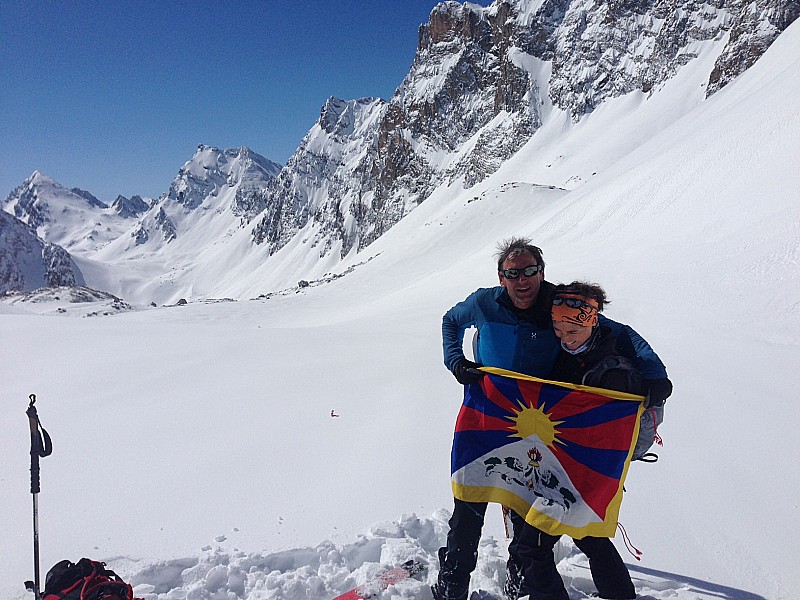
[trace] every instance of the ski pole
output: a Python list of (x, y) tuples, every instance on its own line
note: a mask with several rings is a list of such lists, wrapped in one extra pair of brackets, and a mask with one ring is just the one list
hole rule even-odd
[(39, 557), (38, 499), (40, 485), (39, 458), (49, 456), (52, 451), (52, 445), (50, 437), (41, 425), (35, 405), (36, 397), (34, 393), (29, 395), (30, 402), (26, 413), (28, 417), (31, 437), (31, 446), (30, 450), (31, 462), (31, 491), (33, 498), (33, 531), (34, 553), (34, 581), (25, 581), (25, 588), (34, 593), (36, 600), (41, 600)]

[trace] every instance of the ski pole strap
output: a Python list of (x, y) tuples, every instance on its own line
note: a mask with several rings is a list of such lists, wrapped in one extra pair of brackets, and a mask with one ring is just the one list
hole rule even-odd
[(26, 411), (29, 421), (31, 436), (31, 456), (46, 457), (52, 453), (52, 444), (50, 436), (42, 426), (35, 405), (36, 398), (35, 394), (31, 394), (29, 407)]

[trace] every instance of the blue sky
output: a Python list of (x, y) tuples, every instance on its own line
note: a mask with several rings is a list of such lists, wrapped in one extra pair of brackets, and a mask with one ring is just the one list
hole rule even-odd
[(135, 194), (156, 197), (167, 190), (172, 179), (201, 143), (223, 148), (246, 146), (274, 161), (284, 163), (314, 123), (325, 100), (331, 96), (347, 99), (374, 96), (389, 99), (408, 71), (416, 51), (418, 26), (426, 21), (437, 0), (308, 0), (82, 1), (0, 0), (0, 200), (38, 169), (68, 187), (81, 187), (104, 201)]

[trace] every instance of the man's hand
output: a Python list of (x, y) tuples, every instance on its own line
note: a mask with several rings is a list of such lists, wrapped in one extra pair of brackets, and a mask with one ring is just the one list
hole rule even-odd
[(485, 373), (478, 370), (482, 365), (476, 363), (462, 358), (454, 367), (453, 373), (458, 382), (465, 386), (480, 381), (483, 377)]
[(667, 398), (671, 395), (673, 387), (671, 381), (667, 378), (660, 379), (642, 380), (646, 390), (646, 399), (644, 403), (645, 408), (656, 407), (663, 406)]

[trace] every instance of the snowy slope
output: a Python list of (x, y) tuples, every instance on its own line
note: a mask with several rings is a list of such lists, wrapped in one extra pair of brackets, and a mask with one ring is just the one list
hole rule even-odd
[[(612, 300), (606, 314), (636, 327), (663, 356), (676, 387), (660, 432), (665, 441), (658, 464), (633, 466), (620, 519), (645, 556), (630, 567), (640, 597), (652, 599), (786, 600), (800, 596), (800, 574), (795, 563), (800, 483), (794, 463), (800, 449), (796, 379), (800, 338), (800, 171), (796, 168), (800, 150), (800, 29), (795, 23), (745, 75), (653, 136), (646, 129), (649, 104), (639, 97), (621, 97), (591, 114), (559, 150), (535, 139), (476, 190), (441, 189), (349, 264), (346, 276), (267, 298), (128, 311), (112, 317), (58, 316), (56, 304), (0, 304), (2, 395), (0, 487), (4, 566), (0, 574), (0, 596), (24, 599), (21, 582), (32, 574), (26, 398), (36, 392), (42, 420), (54, 438), (55, 453), (42, 461), (41, 525), (42, 566), (85, 555), (107, 560), (136, 584), (138, 594), (150, 600), (189, 598), (332, 598), (376, 570), (378, 561), (395, 563), (413, 555), (434, 561), (425, 581), (397, 585), (383, 597), (430, 599), (426, 586), (435, 576), (434, 550), (441, 544), (450, 507), (449, 446), (461, 390), (441, 363), (440, 318), (444, 311), (477, 287), (494, 284), (493, 245), (507, 235), (528, 234), (544, 249), (550, 281), (587, 278), (604, 284)], [(490, 512), (475, 586), (498, 593), (505, 550), (499, 512)], [(578, 172), (582, 136), (601, 130), (611, 148), (624, 148), (632, 134), (644, 137), (631, 153), (591, 175)], [(559, 567), (575, 600), (592, 591), (585, 561), (564, 541)], [(612, 127), (633, 103), (642, 114), (642, 130)], [(587, 179), (569, 192), (555, 186), (572, 173)], [(247, 272), (233, 263), (231, 284)], [(689, 91), (674, 84), (674, 103)]]

